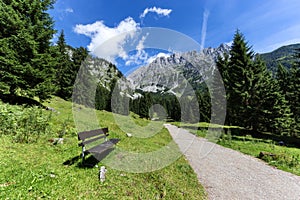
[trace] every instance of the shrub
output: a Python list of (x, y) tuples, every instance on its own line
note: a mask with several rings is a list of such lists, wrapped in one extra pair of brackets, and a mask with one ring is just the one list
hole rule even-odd
[(26, 108), (23, 106), (14, 106), (0, 102), (0, 135), (12, 135), (15, 142), (25, 143), (34, 142), (38, 139), (41, 134), (49, 133), (50, 129), (50, 125), (49, 122), (51, 117), (51, 113), (49, 114), (45, 113), (42, 109), (36, 106), (34, 107)]

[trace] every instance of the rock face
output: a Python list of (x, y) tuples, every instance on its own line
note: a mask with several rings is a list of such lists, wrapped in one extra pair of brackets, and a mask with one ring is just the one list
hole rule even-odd
[[(126, 95), (132, 98), (136, 98), (140, 96), (138, 91), (153, 92), (169, 92), (175, 94), (181, 93), (189, 85), (193, 88), (197, 87), (201, 83), (206, 80), (209, 79), (215, 67), (215, 62), (218, 56), (222, 56), (226, 53), (229, 53), (230, 47), (224, 44), (223, 44), (217, 48), (208, 48), (198, 52), (197, 51), (193, 51), (181, 53), (175, 53), (167, 57), (158, 57), (153, 62), (146, 66), (142, 66), (133, 72), (126, 78), (118, 69), (115, 65), (103, 59), (97, 58), (90, 56), (83, 63), (84, 67), (81, 73), (82, 78), (78, 81), (83, 89), (78, 92), (82, 93), (86, 91), (85, 86), (86, 79), (92, 78), (97, 81), (97, 85), (101, 85), (109, 91), (113, 90), (114, 85), (113, 81), (117, 80), (118, 87), (123, 95)], [(87, 70), (91, 76), (85, 76)], [(90, 88), (91, 92), (97, 88)]]
[(200, 83), (210, 78), (212, 73), (215, 68), (215, 62), (218, 56), (222, 56), (226, 53), (229, 53), (230, 48), (227, 44), (223, 44), (217, 48), (210, 48), (204, 49), (199, 52), (194, 51), (182, 53), (177, 53), (173, 54), (168, 57), (160, 57), (156, 58), (153, 62), (146, 66), (140, 67), (135, 71), (130, 74), (127, 78), (131, 83), (134, 89), (137, 89), (145, 91), (152, 92), (168, 91), (173, 93), (177, 93), (179, 88), (182, 88), (188, 82), (192, 87), (196, 87)]
[(109, 90), (111, 89), (110, 87), (113, 80), (116, 79), (116, 80), (120, 79), (125, 82), (127, 81), (125, 77), (123, 75), (117, 68), (115, 65), (103, 59), (92, 57), (90, 57), (86, 59), (85, 63), (93, 77), (95, 77), (101, 85)]

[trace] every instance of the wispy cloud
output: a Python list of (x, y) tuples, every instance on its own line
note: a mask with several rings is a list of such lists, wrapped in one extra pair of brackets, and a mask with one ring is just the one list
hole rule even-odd
[(67, 13), (73, 13), (75, 11), (71, 8), (66, 8), (64, 11)]
[(59, 9), (57, 10), (58, 16), (58, 17), (60, 20), (64, 20), (65, 17), (70, 14), (74, 13), (74, 11), (71, 7), (67, 7), (69, 8)]
[(146, 8), (144, 11), (140, 16), (140, 18), (145, 18), (146, 15), (151, 12), (155, 13), (159, 15), (165, 16), (169, 16), (172, 11), (171, 9), (164, 9), (157, 7), (153, 6), (155, 7), (150, 8)]
[(300, 26), (298, 23), (297, 25), (293, 25), (283, 30), (282, 30), (270, 35), (267, 37), (261, 40), (261, 42), (256, 44), (255, 46), (255, 50), (260, 53), (269, 52), (274, 50), (282, 46), (291, 44), (300, 43), (300, 38), (299, 34), (300, 30)]
[(200, 48), (203, 49), (205, 45), (206, 34), (207, 30), (207, 24), (209, 15), (209, 11), (207, 10), (205, 10), (203, 14), (202, 28), (201, 33), (201, 44)]
[(135, 65), (140, 65), (145, 63), (145, 62), (149, 57), (148, 53), (144, 50), (144, 43), (148, 35), (144, 35), (146, 36), (142, 36), (142, 37), (139, 41), (136, 47), (136, 53), (132, 55), (128, 56), (128, 58), (126, 58), (125, 64), (126, 66)]

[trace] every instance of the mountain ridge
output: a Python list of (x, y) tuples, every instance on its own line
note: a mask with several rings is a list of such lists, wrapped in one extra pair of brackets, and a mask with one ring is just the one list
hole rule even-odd
[(168, 57), (159, 57), (149, 64), (141, 67), (136, 70), (127, 76), (127, 78), (131, 83), (135, 90), (141, 90), (147, 92), (154, 92), (165, 91), (167, 90), (173, 93), (177, 93), (178, 88), (180, 88), (180, 85), (185, 84), (187, 80), (194, 89), (200, 83), (206, 80), (212, 73), (215, 68), (215, 60), (220, 56), (222, 57), (226, 53), (228, 54), (230, 50), (229, 46), (225, 44), (221, 44), (218, 48), (205, 48), (198, 52), (196, 51), (192, 51), (180, 53), (176, 53), (172, 54)]
[(296, 43), (296, 44), (285, 45), (278, 48), (273, 51), (266, 53), (259, 54), (262, 59), (266, 62), (267, 68), (273, 72), (276, 72), (278, 65), (281, 64), (286, 67), (289, 68), (291, 68), (293, 62), (297, 60), (294, 57), (294, 56), (296, 49), (300, 49), (300, 43)]

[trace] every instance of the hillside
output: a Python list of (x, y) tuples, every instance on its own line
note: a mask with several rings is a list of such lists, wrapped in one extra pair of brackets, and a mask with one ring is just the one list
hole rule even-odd
[(288, 68), (291, 68), (292, 64), (295, 60), (294, 58), (295, 50), (300, 48), (300, 44), (293, 44), (291, 45), (283, 46), (271, 52), (262, 54), (260, 55), (263, 60), (265, 61), (267, 66), (269, 70), (274, 71), (272, 72), (276, 71), (278, 64), (280, 63), (284, 66)]

